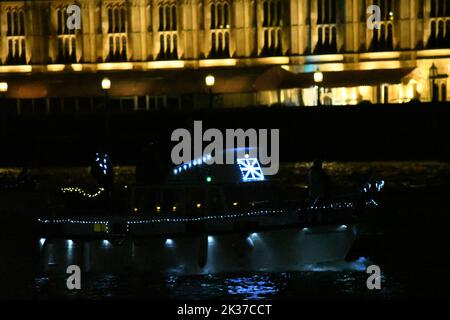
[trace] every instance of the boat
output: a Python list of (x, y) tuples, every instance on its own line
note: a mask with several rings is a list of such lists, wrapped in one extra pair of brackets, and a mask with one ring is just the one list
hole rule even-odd
[[(338, 196), (326, 202), (309, 203), (306, 199), (300, 199), (287, 187), (271, 181), (270, 177), (265, 176), (257, 158), (251, 158), (247, 155), (230, 165), (208, 165), (209, 155), (173, 168), (164, 184), (125, 186), (130, 200), (128, 214), (105, 215), (85, 214), (56, 214), (38, 219), (41, 237), (40, 244), (42, 267), (44, 271), (63, 270), (73, 263), (85, 271), (126, 270), (183, 274), (203, 274), (256, 271), (278, 272), (302, 270), (311, 264), (344, 260), (358, 234), (358, 218), (365, 209), (378, 204), (372, 191), (374, 185), (358, 194)], [(80, 194), (89, 199), (99, 198), (107, 192), (101, 188), (96, 193), (87, 193), (80, 189), (64, 190)], [(377, 182), (375, 191), (380, 191), (381, 184)]]

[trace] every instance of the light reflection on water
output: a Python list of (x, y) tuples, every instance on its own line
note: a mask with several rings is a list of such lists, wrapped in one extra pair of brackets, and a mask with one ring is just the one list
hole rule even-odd
[[(70, 291), (65, 288), (65, 281), (66, 275), (43, 275), (35, 278), (35, 291), (40, 298), (85, 298), (89, 299), (130, 298), (163, 299), (192, 299), (196, 300), (209, 299), (254, 300), (289, 298), (296, 299), (302, 298), (307, 299), (323, 298), (324, 291), (328, 294), (327, 298), (357, 297), (370, 294), (365, 286), (367, 275), (365, 271), (366, 265), (371, 262), (366, 258), (362, 257), (352, 262), (316, 266), (307, 271), (299, 272), (265, 273), (267, 272), (223, 275), (180, 276), (172, 275), (160, 275), (144, 273), (110, 274), (87, 274), (82, 280), (82, 290), (77, 292)], [(389, 295), (383, 291), (383, 296)]]
[[(247, 300), (248, 299), (252, 300), (267, 299), (276, 294), (284, 285), (285, 287), (285, 282), (276, 283), (270, 279), (269, 275), (264, 274), (262, 275), (255, 275), (251, 277), (245, 277), (231, 278), (225, 279), (224, 284), (226, 286), (228, 294), (233, 296), (236, 295), (243, 299)], [(280, 278), (284, 278), (285, 273), (280, 274)]]

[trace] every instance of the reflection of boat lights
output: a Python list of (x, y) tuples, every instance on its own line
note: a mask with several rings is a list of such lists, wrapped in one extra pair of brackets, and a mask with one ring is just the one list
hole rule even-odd
[(309, 230), (309, 228), (305, 227), (301, 230), (304, 232), (308, 232)]
[(40, 245), (43, 246), (46, 240), (45, 238), (41, 238), (39, 241)]
[(354, 269), (357, 271), (366, 271), (367, 267), (367, 266), (369, 263), (369, 261), (364, 257), (359, 257), (356, 261), (352, 263), (352, 269)]
[(245, 299), (255, 300), (258, 299), (266, 299), (270, 296), (278, 292), (279, 290), (275, 283), (270, 280), (268, 276), (256, 275), (252, 277), (247, 277), (227, 279), (225, 282), (229, 294), (242, 296)]
[(214, 237), (212, 236), (208, 236), (208, 242), (209, 244), (213, 244), (214, 242)]
[(67, 244), (68, 248), (72, 248), (73, 244), (73, 241), (71, 240), (67, 240)]

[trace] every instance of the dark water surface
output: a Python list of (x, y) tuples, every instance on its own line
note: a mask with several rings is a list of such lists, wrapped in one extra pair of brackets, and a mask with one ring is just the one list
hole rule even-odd
[[(0, 279), (0, 299), (75, 299), (79, 298), (100, 299), (252, 299), (393, 299), (416, 298), (449, 298), (450, 278), (450, 238), (449, 234), (450, 198), (450, 164), (437, 162), (379, 162), (375, 163), (330, 163), (325, 166), (338, 186), (351, 189), (362, 176), (371, 175), (385, 179), (386, 185), (382, 208), (360, 226), (362, 233), (355, 243), (345, 262), (328, 264), (312, 265), (302, 272), (226, 274), (197, 276), (159, 275), (143, 273), (93, 273), (83, 274), (81, 291), (69, 291), (66, 287), (66, 274), (47, 274), (38, 272), (38, 253), (34, 249), (38, 238), (29, 222), (32, 218), (20, 213), (20, 209), (10, 209), (21, 200), (13, 195), (1, 194)], [(283, 166), (279, 179), (286, 183), (305, 186), (307, 164), (300, 163)], [(380, 266), (382, 274), (382, 290), (368, 290), (366, 284), (367, 276), (366, 267), (373, 264)], [(48, 180), (66, 181), (62, 176), (73, 176), (73, 184), (81, 175), (73, 169), (55, 171), (47, 170)]]

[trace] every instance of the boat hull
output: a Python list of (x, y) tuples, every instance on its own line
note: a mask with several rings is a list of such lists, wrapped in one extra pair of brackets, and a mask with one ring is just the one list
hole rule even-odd
[(156, 237), (147, 239), (129, 238), (117, 240), (88, 239), (74, 240), (65, 239), (41, 240), (41, 269), (46, 272), (64, 272), (69, 265), (78, 265), (84, 271), (102, 272), (123, 271), (176, 273), (181, 274), (203, 274), (254, 271), (278, 272), (302, 270), (312, 264), (323, 262), (343, 261), (350, 249), (357, 235), (356, 225), (332, 225), (303, 228), (293, 227), (284, 229), (266, 230), (248, 234), (234, 233), (211, 235), (202, 234), (196, 235), (186, 235), (172, 238)]

